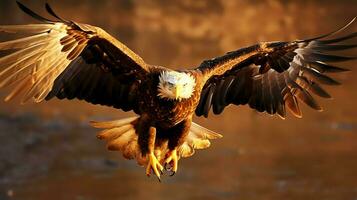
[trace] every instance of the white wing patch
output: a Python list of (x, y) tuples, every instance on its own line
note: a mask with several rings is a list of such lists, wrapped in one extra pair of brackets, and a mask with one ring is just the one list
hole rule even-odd
[(14, 52), (4, 57), (0, 58), (0, 88), (15, 84), (15, 88), (5, 99), (7, 102), (19, 94), (23, 93), (22, 103), (32, 100), (35, 102), (41, 102), (51, 90), (54, 81), (64, 70), (71, 62), (75, 58), (83, 51), (87, 41), (87, 35), (71, 32), (70, 27), (62, 23), (56, 23), (54, 24), (17, 25), (0, 26), (0, 32), (31, 34), (30, 36), (0, 43), (0, 50), (15, 50)]

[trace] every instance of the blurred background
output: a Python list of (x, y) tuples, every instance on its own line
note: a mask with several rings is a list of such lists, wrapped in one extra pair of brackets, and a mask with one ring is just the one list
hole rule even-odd
[[(335, 100), (319, 99), (326, 111), (319, 113), (302, 106), (304, 119), (296, 119), (289, 115), (286, 120), (253, 111), (246, 106), (230, 107), (220, 116), (211, 115), (208, 119), (198, 118), (194, 121), (225, 136), (221, 139), (214, 141), (209, 149), (197, 152), (193, 157), (181, 160), (178, 173), (173, 177), (165, 176), (161, 184), (154, 178), (146, 178), (144, 168), (137, 166), (135, 161), (125, 161), (118, 152), (108, 152), (103, 142), (96, 139), (96, 130), (88, 126), (88, 121), (119, 119), (134, 114), (77, 101), (54, 101), (20, 106), (18, 102), (0, 103), (0, 199), (42, 200), (57, 199), (91, 200), (114, 199), (260, 199), (334, 199), (357, 200), (357, 96), (357, 62), (348, 62), (341, 65), (353, 71), (332, 76), (345, 84), (337, 87), (326, 87)], [(353, 0), (266, 0), (237, 1), (231, 0), (184, 0), (178, 1), (156, 0), (76, 0), (49, 1), (61, 17), (102, 27), (144, 58), (146, 62), (174, 68), (194, 68), (203, 60), (221, 55), (226, 52), (263, 41), (302, 39), (329, 32), (346, 23), (357, 15), (357, 2)], [(13, 0), (0, 0), (0, 24), (24, 24), (36, 22), (21, 12)], [(26, 5), (44, 14), (44, 0), (22, 0)], [(0, 97), (4, 98), (9, 89), (0, 90)], [(356, 22), (347, 32), (357, 31)], [(0, 34), (1, 41), (8, 37)]]

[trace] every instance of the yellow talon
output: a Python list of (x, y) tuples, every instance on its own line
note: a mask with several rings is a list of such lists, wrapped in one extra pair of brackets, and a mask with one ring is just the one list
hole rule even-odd
[(162, 172), (163, 168), (161, 164), (160, 164), (158, 160), (155, 156), (154, 153), (151, 153), (147, 155), (148, 157), (148, 163), (146, 169), (146, 175), (149, 176), (151, 175), (151, 169), (152, 169), (157, 177), (158, 177), (158, 178), (160, 182), (160, 175)]
[(178, 158), (176, 149), (173, 150), (168, 152), (167, 157), (165, 161), (165, 167), (166, 165), (166, 164), (170, 164), (172, 167), (172, 169), (170, 171), (174, 172), (173, 173), (171, 176), (175, 174), (177, 172), (178, 166)]

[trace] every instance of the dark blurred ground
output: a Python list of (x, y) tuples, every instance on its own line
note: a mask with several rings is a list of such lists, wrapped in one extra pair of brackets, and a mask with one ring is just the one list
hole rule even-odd
[[(344, 83), (342, 87), (328, 88), (335, 100), (320, 100), (326, 110), (320, 114), (303, 107), (304, 119), (295, 119), (290, 116), (285, 120), (254, 112), (246, 107), (229, 107), (222, 116), (212, 116), (208, 119), (195, 119), (199, 124), (224, 134), (224, 138), (214, 142), (211, 148), (196, 153), (194, 157), (181, 160), (178, 174), (172, 178), (164, 177), (163, 183), (159, 184), (156, 179), (146, 179), (143, 168), (137, 167), (134, 161), (126, 161), (117, 153), (107, 152), (103, 143), (95, 138), (96, 130), (90, 128), (87, 122), (93, 119), (115, 119), (124, 117), (132, 114), (74, 101), (53, 101), (35, 105), (18, 106), (18, 102), (0, 103), (0, 199), (42, 200), (55, 199), (93, 200), (112, 199), (268, 199), (332, 199), (357, 200), (357, 108), (355, 104), (357, 100), (357, 78), (356, 61), (344, 64), (354, 71), (334, 76)], [(357, 2), (353, 0), (280, 1), (274, 0), (265, 1), (257, 0), (252, 1), (214, 0), (209, 1), (197, 0), (168, 1), (164, 0), (78, 1), (65, 0), (57, 1), (51, 0), (52, 5), (59, 14), (70, 19), (103, 27), (140, 55), (149, 63), (178, 68), (198, 66), (201, 61), (259, 41), (289, 40), (314, 36), (331, 31), (357, 15)], [(20, 12), (13, 0), (0, 0), (0, 24), (21, 24), (35, 22)], [(44, 1), (22, 0), (34, 9), (41, 9)], [(356, 24), (350, 31), (356, 31)], [(3, 98), (6, 90), (0, 93)]]

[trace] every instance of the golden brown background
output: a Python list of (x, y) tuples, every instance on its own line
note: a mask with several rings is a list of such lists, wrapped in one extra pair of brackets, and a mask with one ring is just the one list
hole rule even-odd
[[(88, 120), (104, 120), (120, 118), (134, 114), (75, 101), (54, 101), (33, 105), (19, 106), (18, 102), (0, 103), (0, 199), (44, 200), (53, 199), (93, 200), (120, 199), (239, 199), (245, 200), (266, 199), (334, 199), (357, 200), (357, 90), (357, 61), (342, 64), (353, 71), (335, 75), (336, 79), (345, 84), (338, 87), (326, 87), (336, 99), (332, 100), (319, 99), (326, 111), (320, 113), (313, 111), (303, 105), (304, 119), (296, 119), (291, 116), (284, 120), (255, 112), (245, 106), (231, 107), (219, 116), (211, 115), (209, 119), (198, 118), (194, 120), (204, 126), (223, 134), (224, 138), (213, 142), (209, 150), (199, 151), (191, 158), (181, 160), (178, 174), (171, 178), (165, 176), (161, 185), (155, 178), (147, 179), (142, 168), (138, 167), (134, 161), (126, 161), (116, 152), (107, 152), (103, 143), (95, 138), (96, 131), (87, 124)], [(299, 1), (267, 0), (236, 1), (232, 0), (184, 0), (178, 1), (156, 0), (89, 0), (81, 1), (63, 0), (59, 1), (51, 0), (51, 4), (58, 13), (65, 18), (102, 27), (143, 57), (149, 63), (175, 68), (196, 67), (203, 60), (261, 41), (286, 40), (311, 37), (334, 30), (357, 15), (357, 2), (353, 0), (303, 0)], [(20, 11), (13, 0), (0, 0), (0, 24), (22, 24), (35, 22)], [(44, 14), (44, 1), (32, 0), (22, 0), (26, 4)], [(355, 23), (348, 32), (357, 30)], [(2, 99), (8, 90), (1, 90)], [(6, 39), (1, 33), (0, 40)]]

